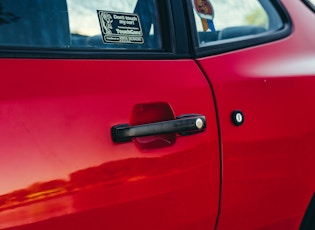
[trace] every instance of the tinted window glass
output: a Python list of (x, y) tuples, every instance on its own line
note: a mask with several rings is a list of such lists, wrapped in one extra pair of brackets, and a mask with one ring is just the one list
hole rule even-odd
[(159, 49), (162, 47), (158, 20), (156, 0), (124, 0), (120, 1), (104, 0), (92, 0), (88, 1), (74, 0), (0, 0), (0, 46), (6, 46), (60, 48), (86, 48), (93, 49), (97, 48), (140, 49)]
[(70, 44), (67, 9), (67, 5), (65, 1), (61, 0), (56, 0), (52, 1), (46, 0), (1, 0), (0, 3), (0, 45), (28, 46), (61, 47), (68, 47)]
[(277, 30), (283, 26), (281, 19), (269, 0), (261, 0), (263, 1), (254, 0), (250, 1), (246, 0), (231, 1), (225, 0), (192, 0), (192, 6), (194, 13), (195, 23), (200, 46), (211, 44), (218, 41), (239, 38), (241, 37), (245, 39), (248, 36), (261, 34), (271, 30)]

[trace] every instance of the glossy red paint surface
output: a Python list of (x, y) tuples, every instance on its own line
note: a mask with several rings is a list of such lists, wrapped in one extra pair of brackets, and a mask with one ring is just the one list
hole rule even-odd
[[(206, 58), (198, 60), (211, 81), (216, 98), (216, 102), (219, 116), (223, 150), (222, 155), (222, 196), (218, 229), (298, 229), (308, 204), (315, 190), (315, 150), (314, 146), (315, 134), (315, 107), (313, 101), (315, 97), (315, 45), (314, 41), (315, 29), (307, 25), (315, 20), (315, 15), (300, 1), (285, 0), (284, 2), (292, 17), (294, 28), (292, 35), (285, 39), (251, 48)], [(241, 110), (244, 114), (245, 121), (243, 125), (238, 127), (234, 126), (231, 121), (231, 113), (235, 110)]]
[[(144, 61), (98, 60), (0, 59), (1, 72), (0, 83), (0, 229), (24, 230), (65, 229), (214, 229), (218, 217), (217, 229), (282, 229), (289, 230), (298, 229), (306, 209), (315, 190), (315, 121), (315, 106), (313, 102), (315, 95), (315, 29), (308, 25), (315, 20), (315, 15), (300, 1), (283, 0), (284, 4), (292, 18), (294, 28), (292, 34), (284, 39), (249, 48), (195, 60), (151, 60)], [(112, 126), (119, 124), (136, 125), (173, 119), (180, 114), (204, 114), (207, 119), (207, 128), (205, 132), (187, 136), (167, 134), (136, 138), (126, 143), (113, 143), (110, 131)], [(231, 122), (231, 113), (236, 110), (243, 111), (245, 123), (237, 127)]]
[[(0, 64), (3, 68), (0, 80), (0, 152), (1, 158), (0, 181), (0, 229), (178, 229), (201, 229), (214, 227), (218, 210), (220, 169), (217, 125), (212, 95), (209, 85), (193, 60), (170, 61), (46, 60), (1, 59)], [(141, 119), (140, 105), (147, 112), (155, 109), (161, 117), (152, 117), (150, 121), (164, 119), (183, 114), (196, 113), (206, 115), (208, 127), (205, 132), (188, 136), (174, 136), (170, 145), (166, 146), (158, 144), (150, 147), (134, 142), (114, 144), (111, 139), (110, 130), (113, 125), (128, 123), (145, 123), (146, 115)], [(162, 139), (165, 143), (171, 140), (163, 136), (156, 136), (153, 142)], [(151, 143), (153, 139), (145, 138), (141, 142)], [(135, 119), (135, 109), (138, 114)]]

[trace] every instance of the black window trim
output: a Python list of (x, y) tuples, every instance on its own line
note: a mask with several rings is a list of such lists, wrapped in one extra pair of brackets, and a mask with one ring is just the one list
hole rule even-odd
[(191, 0), (186, 0), (186, 8), (187, 14), (191, 20), (189, 20), (190, 28), (190, 33), (192, 37), (191, 44), (191, 50), (194, 50), (194, 54), (193, 54), (195, 58), (200, 58), (213, 55), (225, 53), (250, 47), (274, 41), (284, 38), (288, 36), (292, 33), (293, 29), (293, 25), (290, 17), (288, 13), (282, 3), (278, 0), (271, 0), (271, 2), (279, 14), (279, 15), (283, 22), (282, 28), (273, 31), (269, 31), (261, 34), (255, 35), (245, 36), (232, 39), (224, 40), (217, 42), (212, 43), (206, 46), (199, 47), (198, 36), (195, 30), (195, 23), (194, 18), (193, 11), (191, 7)]
[(315, 14), (315, 6), (311, 1), (307, 0), (302, 0), (302, 2), (304, 2)]
[[(163, 13), (159, 13), (161, 28), (163, 49), (150, 50), (148, 49), (139, 50), (107, 49), (86, 49), (88, 48), (78, 49), (72, 48), (67, 50), (62, 48), (46, 48), (24, 47), (16, 47), (0, 46), (0, 58), (31, 58), (35, 59), (39, 58), (44, 59), (119, 59), (127, 60), (132, 59), (181, 59), (190, 57), (188, 45), (187, 39), (188, 33), (182, 31), (185, 26), (184, 24), (181, 28), (174, 26), (175, 21), (179, 21), (184, 17), (183, 10), (179, 10), (179, 7), (183, 8), (182, 0), (168, 0), (162, 1), (158, 0), (159, 8)], [(176, 6), (177, 10), (171, 11)]]

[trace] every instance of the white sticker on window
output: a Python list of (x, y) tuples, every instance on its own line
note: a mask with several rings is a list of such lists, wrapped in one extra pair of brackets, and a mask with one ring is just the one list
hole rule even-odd
[(115, 43), (144, 44), (143, 34), (139, 17), (137, 14), (123, 13), (114, 12), (99, 10), (97, 10), (100, 25), (102, 33), (103, 41), (105, 43)]

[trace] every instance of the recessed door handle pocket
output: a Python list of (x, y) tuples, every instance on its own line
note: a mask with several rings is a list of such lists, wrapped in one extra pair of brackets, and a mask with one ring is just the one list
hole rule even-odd
[(198, 133), (204, 131), (206, 127), (206, 120), (205, 116), (201, 115), (191, 114), (183, 115), (173, 120), (152, 123), (133, 126), (127, 124), (115, 125), (111, 129), (112, 138), (114, 142), (126, 142), (131, 141), (131, 138), (170, 133), (177, 133), (180, 135), (188, 135)]

